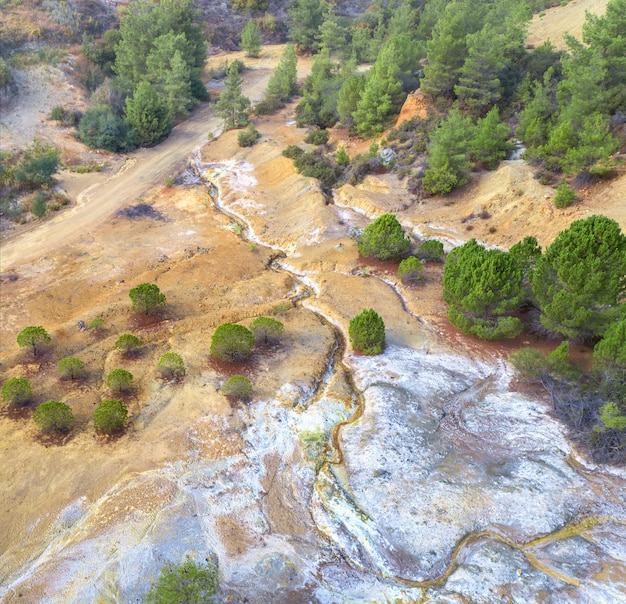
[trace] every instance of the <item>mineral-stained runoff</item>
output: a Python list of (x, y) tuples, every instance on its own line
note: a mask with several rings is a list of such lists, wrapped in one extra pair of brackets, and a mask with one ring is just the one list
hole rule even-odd
[[(198, 217), (197, 225), (211, 246), (220, 246), (217, 233), (238, 232), (266, 253), (265, 277), (246, 276), (246, 285), (213, 284), (222, 297), (198, 297), (197, 328), (206, 336), (212, 327), (201, 322), (204, 311), (236, 320), (236, 299), (249, 319), (255, 302), (267, 308), (272, 291), (286, 299), (286, 344), (254, 368), (259, 394), (252, 404), (226, 408), (218, 392), (220, 374), (199, 360), (182, 385), (149, 386), (148, 403), (135, 411), (133, 439), (170, 437), (165, 453), (155, 454), (152, 466), (130, 470), (94, 498), (76, 494), (51, 518), (40, 518), (46, 531), (34, 531), (3, 551), (0, 598), (8, 602), (135, 602), (166, 561), (180, 561), (185, 555), (217, 561), (220, 571), (219, 602), (446, 602), (577, 602), (612, 603), (626, 599), (626, 473), (590, 465), (574, 450), (546, 403), (509, 390), (510, 370), (498, 353), (472, 354), (456, 348), (434, 324), (420, 317), (419, 303), (361, 269), (349, 230), (367, 223), (362, 214), (329, 203), (314, 182), (298, 177), (277, 150), (265, 143), (248, 152), (248, 157), (225, 162), (196, 154), (192, 166), (211, 193), (212, 202), (200, 211), (216, 215), (208, 226)], [(384, 354), (369, 358), (352, 354), (344, 335), (349, 318), (366, 306), (382, 310), (389, 334)], [(195, 329), (173, 316), (169, 339), (191, 352)], [(149, 229), (152, 247), (173, 227), (166, 202), (157, 208), (166, 218)], [(176, 254), (172, 241), (163, 241), (163, 254)], [(184, 221), (175, 227), (182, 233), (196, 233)], [(47, 459), (58, 459), (64, 450), (58, 447)]]

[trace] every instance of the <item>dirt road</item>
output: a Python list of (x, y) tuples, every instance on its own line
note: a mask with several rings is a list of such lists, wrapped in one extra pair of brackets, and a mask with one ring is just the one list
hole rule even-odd
[[(169, 137), (162, 143), (150, 149), (142, 149), (130, 155), (125, 167), (112, 177), (85, 190), (77, 196), (77, 203), (51, 220), (39, 224), (34, 228), (19, 232), (7, 238), (0, 249), (0, 270), (5, 273), (19, 263), (32, 262), (62, 246), (69, 245), (79, 237), (96, 230), (97, 226), (119, 209), (139, 198), (152, 187), (165, 181), (168, 176), (172, 176), (179, 165), (197, 148), (207, 142), (207, 132), (219, 133), (223, 121), (215, 115), (213, 105), (204, 104), (193, 112), (189, 119), (175, 127)], [(277, 46), (262, 65), (244, 73), (243, 93), (256, 102), (262, 95), (271, 74), (271, 68), (279, 55)]]

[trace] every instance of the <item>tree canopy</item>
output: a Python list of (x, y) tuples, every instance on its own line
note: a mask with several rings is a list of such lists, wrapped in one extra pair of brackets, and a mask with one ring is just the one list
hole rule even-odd
[(443, 296), (448, 305), (448, 315), (452, 323), (461, 330), (484, 339), (495, 339), (503, 337), (514, 337), (521, 333), (523, 326), (521, 320), (508, 314), (520, 306), (524, 298), (522, 287), (522, 270), (516, 259), (509, 254), (496, 249), (488, 250), (478, 244), (474, 238), (463, 245), (455, 248), (447, 255), (443, 278)]
[(372, 309), (366, 309), (351, 319), (349, 326), (349, 335), (351, 343), (354, 349), (366, 355), (376, 355), (381, 353), (385, 339), (385, 326), (382, 317)]
[(221, 360), (230, 362), (243, 361), (249, 356), (255, 342), (254, 336), (250, 330), (241, 325), (228, 323), (224, 323), (217, 328), (213, 335), (210, 350), (211, 355)]
[(537, 261), (537, 267), (532, 277), (532, 289), (541, 310), (541, 323), (550, 330), (574, 340), (595, 341), (602, 337), (610, 326), (622, 316), (625, 308), (624, 299), (626, 292), (626, 237), (621, 231), (617, 222), (603, 216), (592, 216), (586, 219), (576, 221), (560, 233)]
[(393, 259), (398, 259), (406, 254), (410, 246), (410, 241), (406, 235), (404, 230), (397, 219), (393, 214), (384, 214), (378, 218), (371, 224), (366, 227), (358, 240), (358, 245), (359, 253), (364, 257), (372, 257), (380, 260)]
[(51, 338), (45, 329), (41, 326), (30, 326), (23, 329), (17, 336), (17, 344), (22, 347), (31, 346), (33, 351), (33, 355), (37, 356), (37, 346), (41, 344), (50, 342)]
[(132, 302), (131, 310), (135, 312), (140, 312), (145, 314), (149, 314), (154, 309), (159, 306), (164, 305), (166, 301), (165, 295), (161, 293), (159, 288), (156, 284), (150, 283), (143, 283), (133, 288), (128, 292)]
[(74, 418), (71, 409), (67, 404), (52, 400), (38, 406), (33, 415), (33, 419), (42, 432), (55, 433), (60, 433), (67, 432), (72, 426), (74, 422)]
[(23, 405), (31, 399), (32, 395), (32, 388), (29, 380), (25, 378), (13, 377), (6, 381), (3, 385), (1, 391), (1, 396), (4, 402), (10, 405)]

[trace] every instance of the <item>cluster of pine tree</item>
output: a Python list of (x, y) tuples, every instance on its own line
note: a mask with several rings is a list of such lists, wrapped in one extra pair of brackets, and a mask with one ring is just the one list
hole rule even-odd
[(84, 54), (110, 76), (93, 94), (93, 107), (85, 113), (79, 125), (79, 136), (87, 145), (116, 151), (125, 150), (138, 145), (152, 145), (167, 136), (176, 120), (186, 117), (196, 102), (208, 98), (200, 77), (206, 59), (207, 45), (204, 33), (199, 24), (199, 13), (194, 9), (193, 0), (162, 0), (157, 3), (146, 0), (133, 0), (122, 15), (119, 30), (108, 30), (97, 44), (88, 40), (84, 46)]
[[(431, 0), (425, 3), (414, 0), (375, 3), (367, 12), (354, 19), (338, 16), (333, 6), (323, 0), (292, 0), (290, 38), (301, 52), (315, 53), (313, 69), (305, 83), (297, 113), (298, 124), (328, 128), (340, 122), (365, 138), (379, 135), (395, 119), (409, 91), (419, 87), (445, 116), (431, 133), (425, 159), (428, 167), (421, 184), (428, 193), (445, 194), (468, 181), (469, 170), (475, 163), (492, 170), (505, 157), (514, 135), (527, 145), (527, 157), (553, 173), (571, 175), (587, 172), (603, 175), (610, 169), (609, 156), (619, 148), (620, 140), (616, 132), (626, 105), (626, 70), (623, 59), (626, 49), (626, 0), (611, 0), (603, 17), (588, 15), (581, 44), (569, 36), (567, 52), (556, 52), (549, 43), (530, 51), (523, 47), (532, 10), (542, 10), (545, 3), (508, 0)], [(366, 61), (373, 64), (367, 71), (357, 67)]]

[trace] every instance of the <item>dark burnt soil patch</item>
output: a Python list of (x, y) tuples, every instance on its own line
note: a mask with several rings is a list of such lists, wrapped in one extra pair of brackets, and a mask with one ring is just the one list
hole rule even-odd
[(252, 380), (252, 378), (258, 371), (258, 362), (254, 354), (244, 361), (230, 362), (221, 360), (211, 356), (208, 357), (208, 364), (213, 370), (222, 375), (227, 379), (235, 375), (242, 375)]
[(35, 440), (46, 448), (66, 445), (74, 438), (78, 431), (79, 430), (71, 430), (68, 432), (52, 432), (54, 433), (38, 432), (35, 436)]
[(131, 330), (139, 330), (154, 327), (166, 320), (170, 319), (170, 313), (165, 309), (160, 308), (152, 310), (150, 313), (131, 313), (128, 319), (128, 325)]
[(167, 220), (163, 215), (150, 204), (140, 203), (122, 209), (117, 211), (115, 215), (116, 217), (134, 220), (145, 218), (166, 222)]

